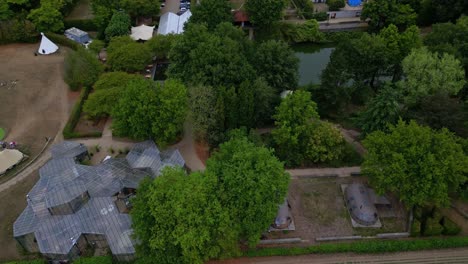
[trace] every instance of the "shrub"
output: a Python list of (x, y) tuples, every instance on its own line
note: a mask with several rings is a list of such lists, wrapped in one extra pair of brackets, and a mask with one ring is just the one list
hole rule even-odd
[(92, 86), (97, 80), (100, 74), (104, 70), (101, 64), (94, 55), (83, 48), (79, 48), (78, 50), (74, 52), (68, 53), (65, 59), (65, 74), (64, 79), (66, 83), (70, 86), (71, 90), (76, 90), (83, 86)]
[(30, 42), (28, 43), (36, 42), (38, 37), (38, 33), (36, 32), (35, 27), (29, 20), (16, 19), (12, 19), (7, 21), (0, 21), (0, 44), (3, 44), (17, 42)]
[(65, 139), (77, 138), (86, 137), (101, 137), (102, 133), (101, 132), (79, 133), (74, 132), (74, 130), (79, 121), (81, 114), (83, 105), (91, 89), (88, 87), (84, 87), (81, 92), (80, 96), (78, 100), (74, 106), (71, 112), (71, 114), (67, 123), (64, 128), (62, 133)]
[(98, 31), (97, 25), (95, 23), (93, 19), (78, 19), (74, 20), (66, 20), (64, 21), (65, 29), (72, 28), (70, 27), (75, 27), (85, 31)]
[(444, 217), (443, 222), (443, 229), (442, 234), (447, 235), (456, 235), (460, 233), (461, 232), (461, 228), (455, 223), (448, 218), (446, 217)]
[(309, 42), (313, 42), (318, 43), (324, 41), (324, 35), (319, 30), (319, 25), (315, 19), (311, 19), (302, 24), (283, 23), (281, 27), (281, 32), (282, 36), (285, 41), (294, 43)]
[(110, 256), (94, 256), (96, 257), (83, 258), (79, 258), (74, 261), (73, 260), (73, 264), (112, 264), (112, 257)]
[(326, 2), (329, 7), (329, 10), (332, 11), (337, 11), (341, 8), (345, 7), (345, 1), (343, 0), (327, 0), (327, 2)]
[(313, 13), (310, 18), (307, 19), (314, 19), (318, 21), (324, 21), (328, 19), (328, 15), (327, 12), (316, 12), (318, 13)]
[(419, 220), (415, 219), (414, 220), (411, 226), (411, 236), (419, 236), (421, 233), (421, 222)]
[(441, 234), (443, 230), (443, 226), (439, 223), (439, 219), (429, 218), (426, 221), (425, 227), (423, 231), (423, 235), (426, 236), (436, 236)]
[(468, 237), (451, 237), (449, 238), (414, 239), (406, 240), (374, 240), (345, 243), (321, 244), (313, 246), (301, 248), (265, 248), (248, 250), (243, 255), (249, 257), (274, 256), (283, 256), (309, 254), (334, 253), (343, 253), (350, 252), (362, 254), (411, 251), (436, 249), (465, 247), (468, 246)]
[(65, 46), (70, 48), (76, 51), (77, 50), (82, 46), (78, 43), (70, 39), (69, 39), (63, 35), (52, 33), (46, 33), (45, 35), (53, 42), (54, 42), (57, 44)]

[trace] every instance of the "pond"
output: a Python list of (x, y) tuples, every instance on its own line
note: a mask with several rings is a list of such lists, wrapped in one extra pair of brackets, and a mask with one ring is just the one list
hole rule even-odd
[(330, 45), (322, 45), (306, 43), (304, 44), (299, 44), (292, 46), (292, 47), (300, 61), (299, 64), (299, 85), (301, 86), (306, 85), (311, 83), (316, 84), (320, 84), (320, 76), (323, 70), (327, 65), (330, 59), (330, 55), (334, 49), (334, 47)]

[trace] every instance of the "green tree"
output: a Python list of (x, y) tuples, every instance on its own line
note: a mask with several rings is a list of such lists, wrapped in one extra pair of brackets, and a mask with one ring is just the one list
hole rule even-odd
[(30, 20), (35, 24), (38, 31), (43, 32), (58, 32), (63, 30), (64, 26), (63, 21), (63, 17), (59, 10), (50, 3), (46, 2), (41, 4), (39, 8), (31, 10), (31, 11), (27, 17)]
[(465, 182), (468, 165), (468, 159), (456, 137), (445, 129), (434, 131), (427, 127), (420, 126), (413, 121), (407, 124), (400, 120), (396, 126), (391, 126), (388, 133), (377, 131), (368, 135), (363, 143), (368, 152), (362, 166), (363, 174), (368, 175), (371, 184), (379, 193), (392, 192), (398, 194), (399, 198), (408, 207), (431, 204), (438, 206), (449, 206), (449, 193), (457, 190), (460, 185)]
[(468, 106), (459, 99), (457, 98), (452, 98), (446, 94), (434, 94), (432, 95), (426, 96), (421, 99), (414, 105), (408, 109), (405, 115), (406, 119), (413, 119), (422, 125), (426, 125), (434, 129), (440, 129), (445, 127), (462, 137), (468, 137)]
[(186, 87), (179, 82), (172, 80), (167, 80), (164, 85), (156, 84), (150, 80), (131, 81), (123, 92), (117, 104), (113, 109), (112, 115), (113, 119), (113, 130), (116, 135), (129, 137), (140, 140), (150, 138), (154, 139), (157, 143), (163, 146), (176, 140), (182, 129), (186, 114), (187, 100)]
[(159, 177), (154, 180), (146, 179), (140, 185), (137, 196), (132, 201), (133, 207), (131, 214), (134, 231), (140, 242), (136, 252), (144, 263), (203, 263), (211, 258), (217, 258), (230, 255), (237, 250), (237, 243), (235, 231), (231, 227), (231, 221), (229, 213), (220, 203), (217, 196), (217, 179), (209, 174), (193, 173), (189, 176), (180, 168), (166, 168)]
[(148, 17), (155, 17), (159, 14), (160, 8), (160, 4), (159, 0), (120, 0), (120, 4), (123, 9), (133, 17), (147, 16)]
[(82, 48), (80, 48), (76, 51), (71, 51), (66, 55), (65, 62), (65, 71), (64, 78), (65, 82), (69, 85), (72, 90), (76, 90), (83, 86), (91, 86), (96, 82), (103, 70), (103, 68), (101, 64), (93, 54)]
[(114, 50), (108, 51), (108, 63), (114, 71), (119, 71), (136, 72), (144, 69), (145, 65), (151, 62), (151, 52), (149, 48), (145, 45), (137, 42), (132, 43), (121, 46)]
[[(223, 86), (237, 86), (247, 79), (252, 79), (254, 75), (254, 70), (246, 58), (244, 46), (238, 40), (233, 38), (238, 36), (242, 31), (228, 24), (222, 23), (217, 27), (227, 29), (223, 32), (215, 31), (210, 33), (205, 25), (191, 24), (174, 46), (169, 55), (171, 62), (168, 71), (168, 75), (173, 78), (182, 79), (185, 83), (209, 85), (214, 87)], [(226, 30), (232, 30), (228, 35)]]
[(232, 16), (231, 12), (232, 6), (231, 2), (228, 0), (202, 0), (201, 4), (195, 5), (192, 10), (192, 15), (190, 19), (190, 23), (199, 23), (197, 24), (205, 23), (210, 30), (215, 29), (217, 25), (223, 22), (232, 22)]
[(269, 40), (260, 44), (257, 48), (252, 62), (259, 76), (264, 78), (269, 85), (276, 90), (278, 94), (284, 90), (296, 90), (298, 83), (298, 67), (299, 61), (290, 47), (285, 42), (273, 40)]
[(169, 55), (170, 51), (175, 44), (175, 43), (178, 39), (180, 35), (171, 34), (165, 35), (161, 35), (159, 34), (154, 36), (149, 40), (145, 42), (145, 45), (147, 45), (151, 51), (153, 56), (155, 56), (159, 59), (167, 59)]
[(287, 3), (283, 0), (247, 0), (245, 3), (245, 8), (249, 15), (250, 21), (255, 25), (261, 27), (267, 27), (282, 19), (283, 15), (283, 11), (286, 7)]
[(99, 53), (103, 48), (105, 48), (105, 43), (102, 41), (98, 39), (94, 39), (90, 45), (89, 44), (89, 49), (96, 54), (100, 54)]
[(421, 48), (410, 53), (402, 62), (403, 72), (406, 78), (400, 85), (402, 88), (407, 102), (411, 104), (416, 102), (421, 97), (437, 93), (445, 93), (451, 95), (456, 95), (463, 87), (465, 83), (465, 73), (460, 62), (453, 55), (445, 54), (439, 56), (438, 54), (432, 53), (425, 48)]
[(116, 104), (123, 92), (123, 91), (130, 82), (134, 80), (141, 80), (142, 76), (130, 74), (123, 72), (109, 72), (101, 75), (94, 85), (94, 92), (90, 94), (88, 98), (85, 102), (83, 108), (84, 112), (88, 114), (91, 118), (97, 118), (111, 115)]
[(362, 11), (361, 18), (363, 20), (369, 20), (369, 30), (375, 32), (379, 32), (383, 28), (391, 24), (396, 25), (400, 30), (404, 30), (409, 26), (414, 25), (416, 21), (417, 15), (411, 7), (407, 4), (402, 4), (395, 0), (373, 0), (365, 3)]
[(274, 117), (276, 127), (272, 132), (273, 139), (275, 143), (278, 156), (289, 166), (294, 166), (312, 162), (317, 163), (321, 163), (340, 159), (344, 149), (344, 141), (339, 131), (327, 122), (320, 122), (316, 104), (311, 99), (310, 93), (305, 91), (299, 90), (288, 96), (281, 102)]
[(365, 110), (360, 113), (356, 121), (358, 125), (362, 130), (364, 134), (367, 134), (377, 130), (386, 131), (389, 124), (393, 125), (396, 124), (400, 117), (401, 106), (400, 103), (400, 94), (398, 90), (393, 86), (391, 84), (387, 84), (366, 106)]
[(274, 156), (272, 150), (262, 147), (258, 147), (247, 139), (246, 135), (237, 130), (232, 132), (228, 141), (220, 145), (219, 151), (213, 154), (207, 163), (206, 174), (211, 174), (216, 176), (218, 183), (217, 193), (221, 204), (229, 214), (231, 216), (232, 224), (231, 228), (237, 233), (240, 239), (248, 242), (249, 246), (255, 246), (258, 242), (262, 233), (265, 232), (275, 217), (278, 209), (278, 205), (283, 202), (288, 190), (289, 176), (284, 170), (283, 164)]
[(109, 42), (106, 50), (108, 53), (112, 53), (114, 52), (121, 47), (126, 45), (129, 44), (134, 43), (136, 42), (127, 35), (123, 36), (119, 36), (111, 38), (110, 42)]
[(341, 8), (345, 7), (345, 1), (343, 0), (329, 0), (326, 2), (328, 6), (330, 11), (337, 11)]
[(108, 25), (105, 30), (106, 41), (107, 40), (108, 41), (113, 37), (120, 36), (124, 36), (128, 35), (131, 25), (131, 23), (130, 18), (128, 14), (122, 12), (116, 11), (112, 16), (112, 17)]

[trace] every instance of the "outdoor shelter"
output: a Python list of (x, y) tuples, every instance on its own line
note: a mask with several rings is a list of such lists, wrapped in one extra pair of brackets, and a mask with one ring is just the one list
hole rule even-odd
[(158, 34), (162, 35), (173, 34), (182, 34), (184, 30), (184, 26), (187, 21), (188, 21), (192, 14), (190, 10), (188, 10), (179, 16), (171, 12), (168, 12), (161, 16), (158, 29)]
[(48, 259), (55, 260), (71, 260), (81, 255), (86, 248), (90, 246), (97, 248), (109, 248), (116, 261), (128, 261), (134, 258), (135, 250), (134, 246), (135, 242), (132, 237), (131, 219), (129, 215), (119, 210), (116, 203), (120, 196), (126, 198), (126, 193), (137, 188), (140, 181), (147, 177), (157, 177), (164, 166), (183, 166), (185, 162), (177, 150), (161, 152), (152, 141), (147, 141), (135, 145), (126, 158), (111, 158), (96, 166), (87, 166), (77, 163), (76, 156), (83, 152), (81, 143), (67, 142), (52, 147), (53, 153), (52, 158), (39, 171), (40, 178), (27, 195), (27, 206), (15, 222), (13, 228), (14, 237), (28, 252), (39, 252)]
[(142, 41), (146, 41), (152, 38), (155, 26), (147, 26), (143, 24), (137, 27), (132, 27), (130, 37), (135, 40), (137, 41), (141, 40)]
[(2, 151), (0, 151), (0, 175), (4, 174), (8, 170), (12, 168), (20, 162), (21, 162), (25, 155), (18, 150), (14, 149), (5, 149)]
[(64, 34), (65, 34), (66, 37), (77, 42), (81, 44), (85, 44), (89, 42), (91, 40), (87, 32), (84, 31), (74, 27), (67, 29)]
[(44, 55), (52, 54), (52, 53), (56, 52), (59, 48), (59, 47), (45, 36), (44, 33), (41, 32), (42, 37), (40, 45), (38, 49), (38, 53)]

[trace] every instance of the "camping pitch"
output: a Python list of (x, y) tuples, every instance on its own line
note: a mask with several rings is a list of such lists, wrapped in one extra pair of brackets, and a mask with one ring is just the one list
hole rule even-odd
[(42, 33), (41, 32), (42, 37), (40, 45), (38, 51), (39, 54), (46, 55), (51, 54), (57, 51), (59, 48), (57, 45), (50, 40)]

